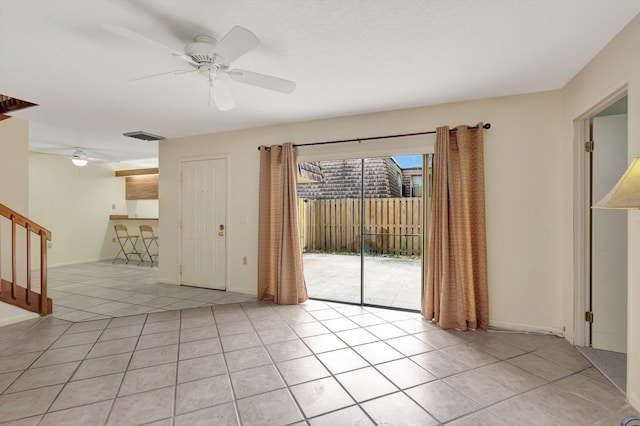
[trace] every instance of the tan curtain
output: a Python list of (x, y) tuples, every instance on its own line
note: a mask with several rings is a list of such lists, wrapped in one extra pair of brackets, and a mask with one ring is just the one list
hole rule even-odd
[(270, 299), (279, 304), (297, 304), (307, 300), (307, 293), (303, 275), (302, 256), (298, 224), (296, 183), (297, 179), (297, 151), (290, 142), (281, 147), (274, 145), (269, 148), (260, 146), (259, 220), (258, 243), (258, 300)]
[(448, 127), (437, 128), (433, 165), (433, 185), (427, 269), (427, 275), (422, 303), (422, 314), (426, 319), (433, 320), (443, 329), (487, 329), (489, 323), (484, 184), (483, 132), (481, 122), (476, 130), (468, 130), (468, 126), (458, 126), (456, 132), (450, 132)]

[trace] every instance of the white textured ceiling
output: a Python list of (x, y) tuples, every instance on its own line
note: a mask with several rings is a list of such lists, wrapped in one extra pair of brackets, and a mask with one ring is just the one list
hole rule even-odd
[[(120, 161), (157, 157), (157, 144), (123, 137), (124, 132), (143, 130), (169, 138), (330, 117), (556, 89), (561, 88), (640, 11), (640, 0), (182, 0), (0, 0), (0, 93), (40, 104), (12, 115), (30, 120), (31, 147), (41, 151), (58, 146), (83, 146)], [(188, 67), (180, 59), (141, 43), (130, 41), (105, 30), (101, 23), (119, 24), (180, 51), (199, 33), (220, 38), (236, 24), (249, 29), (259, 37), (262, 43), (235, 62), (232, 66), (297, 81), (297, 90), (289, 96), (229, 81), (238, 108), (223, 112), (208, 106), (207, 86), (197, 78), (173, 76), (128, 85), (127, 80)]]

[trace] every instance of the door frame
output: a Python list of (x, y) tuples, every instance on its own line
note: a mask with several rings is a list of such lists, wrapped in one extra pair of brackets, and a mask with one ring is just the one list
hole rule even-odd
[[(179, 159), (178, 181), (178, 202), (180, 207), (183, 201), (182, 186), (182, 178), (183, 164), (187, 162), (214, 160), (225, 160), (225, 213), (226, 217), (224, 249), (225, 251), (225, 267), (224, 290), (218, 291), (227, 291), (229, 284), (230, 258), (229, 247), (229, 236), (231, 235), (230, 216), (230, 158), (229, 154), (219, 154), (215, 155), (187, 157)], [(182, 285), (182, 222), (182, 208), (178, 208), (178, 285)]]
[(590, 139), (590, 120), (600, 112), (625, 96), (628, 96), (628, 85), (625, 84), (604, 98), (573, 121), (574, 130), (573, 157), (574, 176), (573, 189), (573, 214), (574, 220), (573, 231), (573, 269), (574, 273), (573, 288), (573, 344), (577, 346), (590, 346), (590, 329), (585, 320), (585, 313), (590, 307), (590, 283), (591, 267), (590, 256), (591, 244), (590, 193), (591, 189), (590, 180), (591, 168), (590, 163), (591, 159), (585, 149), (585, 142)]

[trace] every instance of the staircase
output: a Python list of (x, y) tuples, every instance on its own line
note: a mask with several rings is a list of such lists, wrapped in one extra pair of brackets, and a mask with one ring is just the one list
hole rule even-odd
[(36, 106), (36, 104), (26, 101), (8, 96), (6, 95), (0, 94), (0, 121), (10, 118), (10, 116), (5, 114), (12, 112), (25, 108)]
[[(37, 313), (43, 316), (52, 313), (52, 300), (47, 297), (47, 242), (51, 240), (51, 232), (2, 204), (0, 204), (0, 301)], [(33, 234), (39, 237), (39, 247), (40, 267), (39, 282), (32, 286), (32, 263), (31, 258)], [(10, 237), (11, 261), (10, 273), (6, 273), (3, 269), (8, 258), (2, 251)], [(18, 254), (18, 243), (19, 234), (25, 234), (25, 244), (19, 248), (25, 252)], [(18, 278), (18, 264), (24, 265), (25, 273)], [(20, 279), (26, 281), (26, 287), (21, 286), (16, 282)], [(10, 235), (4, 235), (10, 226)], [(25, 232), (20, 231), (18, 227), (24, 228)], [(10, 276), (10, 281), (4, 278)]]

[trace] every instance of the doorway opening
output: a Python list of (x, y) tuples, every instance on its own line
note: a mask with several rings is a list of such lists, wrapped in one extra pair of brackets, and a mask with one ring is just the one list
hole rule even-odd
[(300, 180), (298, 185), (299, 217), (305, 277), (309, 297), (315, 299), (404, 310), (420, 311), (423, 277), (422, 259), (424, 248), (423, 234), (427, 223), (424, 213), (427, 209), (429, 192), (423, 189), (428, 186), (430, 167), (423, 167), (423, 163), (429, 164), (429, 156), (413, 155), (323, 161), (299, 163)]
[(589, 138), (586, 147), (586, 195), (585, 218), (588, 228), (585, 240), (588, 251), (586, 256), (587, 274), (584, 284), (584, 304), (585, 310), (584, 347), (579, 349), (603, 374), (623, 392), (626, 391), (627, 275), (627, 212), (622, 210), (599, 210), (590, 208), (607, 194), (626, 170), (628, 165), (627, 130), (627, 95), (586, 119), (584, 132)]

